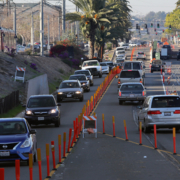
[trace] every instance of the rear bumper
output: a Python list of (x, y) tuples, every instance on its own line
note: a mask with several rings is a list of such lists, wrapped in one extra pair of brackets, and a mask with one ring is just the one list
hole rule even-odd
[(180, 128), (180, 121), (176, 122), (172, 122), (168, 121), (170, 122), (152, 122), (147, 124), (146, 126), (152, 128), (153, 128), (153, 127), (155, 124), (157, 128), (171, 128), (175, 127)]
[[(157, 67), (151, 67), (151, 71), (161, 71), (161, 68)], [(163, 72), (166, 70), (162, 69), (162, 73)]]
[(144, 96), (140, 97), (142, 96), (136, 97), (132, 97), (126, 96), (128, 97), (118, 97), (119, 100), (130, 101), (138, 101), (145, 100), (146, 97)]

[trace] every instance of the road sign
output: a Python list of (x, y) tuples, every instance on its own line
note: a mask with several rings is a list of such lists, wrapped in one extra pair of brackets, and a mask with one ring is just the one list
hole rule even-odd
[(16, 66), (15, 78), (15, 82), (17, 80), (22, 80), (24, 84), (25, 75), (26, 67), (18, 67)]

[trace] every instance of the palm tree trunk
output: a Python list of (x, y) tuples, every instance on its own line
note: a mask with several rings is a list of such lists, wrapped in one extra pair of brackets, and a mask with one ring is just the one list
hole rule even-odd
[(94, 55), (94, 37), (95, 33), (92, 29), (90, 36), (89, 43), (90, 41), (89, 45), (90, 43), (90, 47), (89, 58), (92, 59), (93, 59)]

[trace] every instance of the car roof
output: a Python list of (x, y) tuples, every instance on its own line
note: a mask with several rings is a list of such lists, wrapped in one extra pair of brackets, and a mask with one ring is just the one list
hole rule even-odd
[(0, 121), (5, 121), (9, 122), (12, 121), (10, 122), (15, 121), (20, 121), (18, 122), (22, 121), (26, 122), (27, 121), (23, 118), (17, 117), (13, 118), (0, 118)]
[(66, 82), (64, 83), (69, 82), (78, 82), (80, 80), (65, 80), (61, 83), (63, 83)]
[(86, 75), (84, 74), (74, 74), (69, 76), (85, 76), (86, 78)]
[(42, 94), (40, 95), (31, 95), (30, 98), (43, 97), (55, 97), (53, 95), (49, 94)]
[(122, 83), (121, 85), (134, 84), (138, 84), (143, 86), (143, 84), (139, 82), (125, 82), (127, 83)]

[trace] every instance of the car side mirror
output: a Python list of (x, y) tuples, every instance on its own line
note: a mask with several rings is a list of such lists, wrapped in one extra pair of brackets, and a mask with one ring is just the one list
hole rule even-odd
[(34, 129), (31, 129), (30, 132), (30, 134), (36, 134), (38, 132)]
[(21, 106), (25, 108), (26, 108), (26, 107), (25, 103), (24, 105)]
[(61, 106), (61, 103), (57, 103), (57, 106)]

